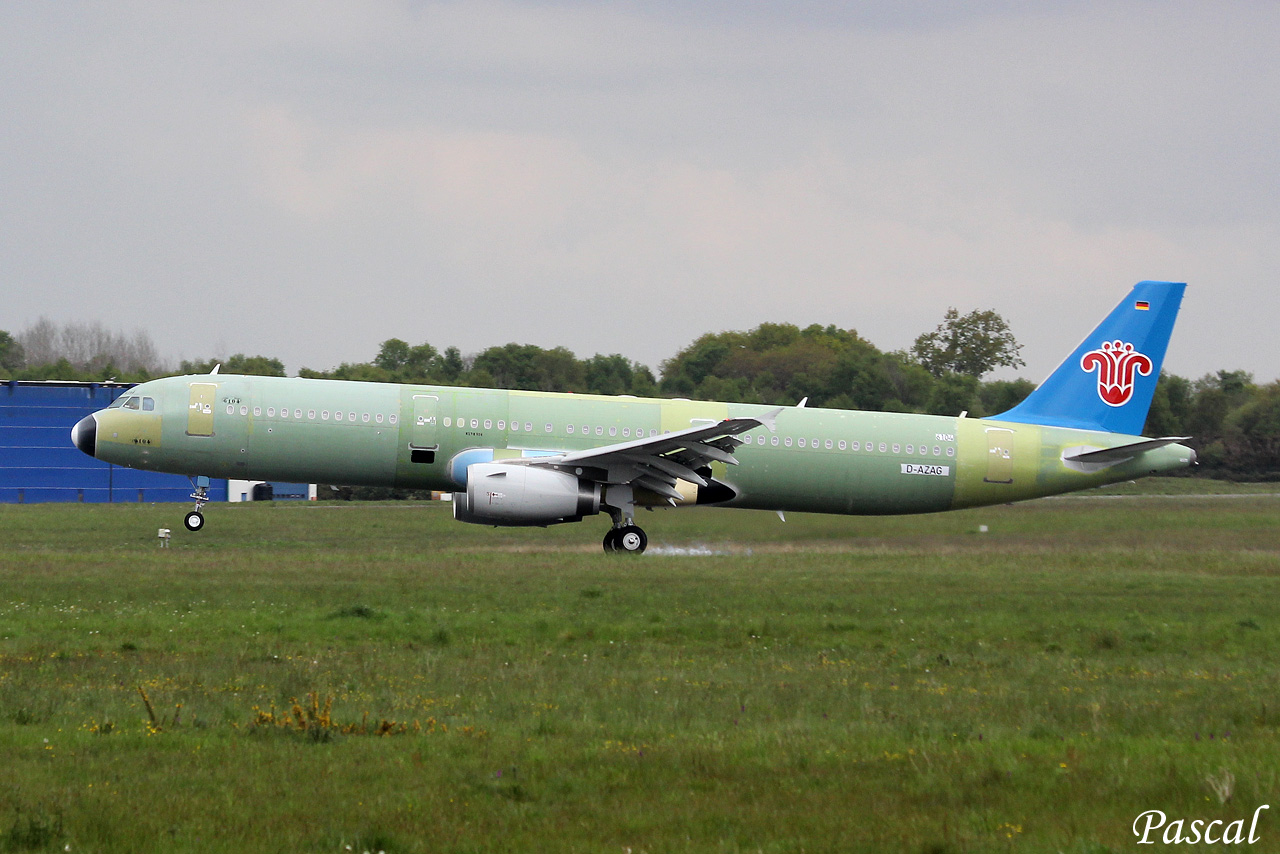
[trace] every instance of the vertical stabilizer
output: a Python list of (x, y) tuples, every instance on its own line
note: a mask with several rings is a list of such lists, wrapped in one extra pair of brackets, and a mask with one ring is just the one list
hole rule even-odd
[(1055, 371), (1024, 402), (990, 420), (1078, 428), (1139, 436), (1148, 412), (1185, 287), (1182, 283), (1141, 281)]

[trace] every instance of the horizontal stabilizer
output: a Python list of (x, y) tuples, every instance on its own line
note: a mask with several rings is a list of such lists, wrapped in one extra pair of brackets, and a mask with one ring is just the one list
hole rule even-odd
[(1064, 455), (1064, 461), (1099, 465), (1109, 465), (1133, 459), (1141, 453), (1185, 441), (1192, 437), (1163, 437), (1110, 448), (1090, 451), (1069, 455)]

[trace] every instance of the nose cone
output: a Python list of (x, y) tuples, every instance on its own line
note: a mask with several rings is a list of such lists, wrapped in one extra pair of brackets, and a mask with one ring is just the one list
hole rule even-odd
[(96, 417), (92, 414), (80, 420), (71, 430), (71, 441), (82, 452), (90, 456), (96, 456), (96, 442), (97, 424)]

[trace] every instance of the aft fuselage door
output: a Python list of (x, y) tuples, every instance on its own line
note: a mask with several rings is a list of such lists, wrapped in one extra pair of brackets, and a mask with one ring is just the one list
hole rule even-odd
[(190, 383), (190, 400), (186, 433), (191, 436), (213, 436), (213, 410), (216, 397), (217, 384), (211, 383)]
[(414, 449), (437, 449), (439, 445), (438, 418), (439, 398), (434, 395), (415, 395), (413, 400), (414, 414), (410, 443), (410, 447)]
[(1014, 470), (1013, 465), (1013, 445), (1014, 431), (1006, 428), (987, 428), (988, 460), (987, 471), (983, 481), (990, 483), (1012, 483)]

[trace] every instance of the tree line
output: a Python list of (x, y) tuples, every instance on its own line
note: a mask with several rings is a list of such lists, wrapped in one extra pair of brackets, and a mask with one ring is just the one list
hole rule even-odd
[[(936, 329), (919, 335), (910, 349), (884, 352), (849, 328), (767, 322), (751, 330), (704, 334), (661, 363), (657, 372), (620, 354), (597, 354), (583, 360), (566, 348), (510, 343), (465, 355), (454, 345), (441, 350), (426, 342), (414, 345), (397, 338), (387, 339), (370, 362), (344, 363), (330, 370), (300, 369), (301, 377), (655, 397), (674, 397), (783, 405), (808, 401), (808, 406), (980, 417), (998, 414), (1022, 401), (1036, 386), (1029, 380), (983, 380), (995, 367), (1021, 367), (1020, 346), (996, 311), (976, 311), (963, 315), (950, 308)], [(1223, 370), (1194, 380), (1166, 373), (1161, 375), (1144, 433), (1153, 436), (1189, 436), (1201, 458), (1200, 474), (1239, 479), (1280, 480), (1280, 382), (1258, 385), (1249, 372)], [(218, 363), (223, 372), (285, 377), (284, 363), (268, 356), (236, 354), (224, 358), (182, 362), (174, 369), (161, 362), (145, 333), (113, 334), (97, 325), (69, 324), (60, 328), (44, 320), (16, 336), (0, 330), (0, 378), (140, 382), (161, 376), (209, 372)]]

